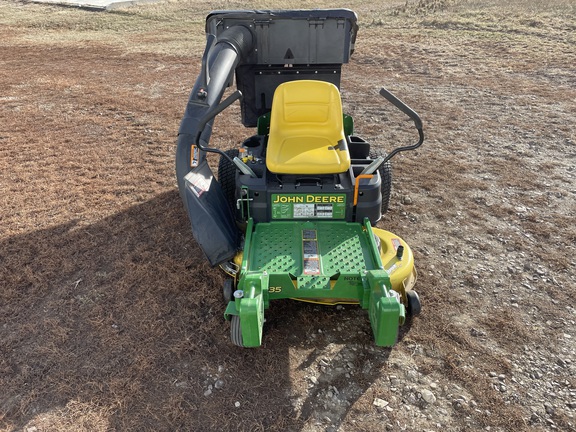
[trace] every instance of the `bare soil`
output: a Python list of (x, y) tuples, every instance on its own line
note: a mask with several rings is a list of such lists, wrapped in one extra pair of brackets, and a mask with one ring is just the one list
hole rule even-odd
[[(576, 8), (569, 2), (411, 1), (374, 4), (352, 0), (349, 6), (359, 14), (360, 30), (353, 60), (343, 68), (342, 93), (345, 110), (355, 117), (357, 133), (385, 151), (415, 139), (410, 123), (377, 95), (384, 85), (422, 114), (427, 140), (421, 150), (394, 158), (393, 200), (379, 226), (401, 235), (413, 248), (419, 275), (417, 287), (423, 306), (422, 314), (402, 328), (399, 343), (392, 349), (374, 348), (366, 312), (354, 306), (331, 308), (286, 301), (274, 303), (267, 313), (264, 343), (258, 350), (231, 346), (221, 298), (222, 273), (208, 265), (193, 238), (175, 183), (174, 160), (176, 134), (192, 84), (198, 73), (203, 45), (203, 17), (212, 9), (288, 7), (282, 3), (199, 2), (145, 6), (104, 14), (0, 0), (0, 431), (284, 431), (481, 430), (501, 431), (576, 430), (576, 311), (573, 300), (576, 292), (576, 156), (574, 124), (576, 109)], [(217, 119), (213, 144), (232, 148), (254, 132), (241, 127), (236, 106)], [(301, 7), (338, 6), (334, 4), (307, 2)]]

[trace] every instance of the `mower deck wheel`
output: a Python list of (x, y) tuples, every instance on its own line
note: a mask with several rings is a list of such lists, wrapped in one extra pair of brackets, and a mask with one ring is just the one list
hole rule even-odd
[(407, 302), (407, 309), (408, 315), (412, 316), (416, 316), (420, 314), (421, 310), (421, 304), (417, 292), (412, 290), (410, 290), (406, 292)]
[(236, 315), (232, 315), (230, 323), (231, 323), (231, 333), (230, 331), (231, 339), (232, 343), (237, 346), (242, 347), (243, 347), (243, 340), (241, 330), (240, 321), (240, 317)]

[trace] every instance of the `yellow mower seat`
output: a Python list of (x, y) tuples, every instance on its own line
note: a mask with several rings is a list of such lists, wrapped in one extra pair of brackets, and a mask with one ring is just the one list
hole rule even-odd
[(341, 173), (348, 170), (351, 163), (343, 127), (342, 105), (338, 88), (333, 84), (321, 81), (305, 80), (298, 80), (284, 83), (278, 86), (274, 94), (271, 111), (270, 128), (266, 160), (267, 168), (272, 172), (282, 174), (326, 174)]

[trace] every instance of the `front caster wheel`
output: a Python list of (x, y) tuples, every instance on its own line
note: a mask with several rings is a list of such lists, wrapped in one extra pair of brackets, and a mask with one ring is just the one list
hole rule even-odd
[(406, 292), (407, 302), (407, 309), (408, 315), (412, 316), (416, 316), (420, 314), (421, 310), (421, 304), (419, 298), (419, 297), (416, 291), (411, 290)]
[(237, 346), (242, 347), (244, 346), (243, 343), (242, 335), (240, 323), (240, 317), (236, 315), (233, 315), (230, 322), (231, 326), (230, 332), (231, 336), (231, 340), (233, 344)]

